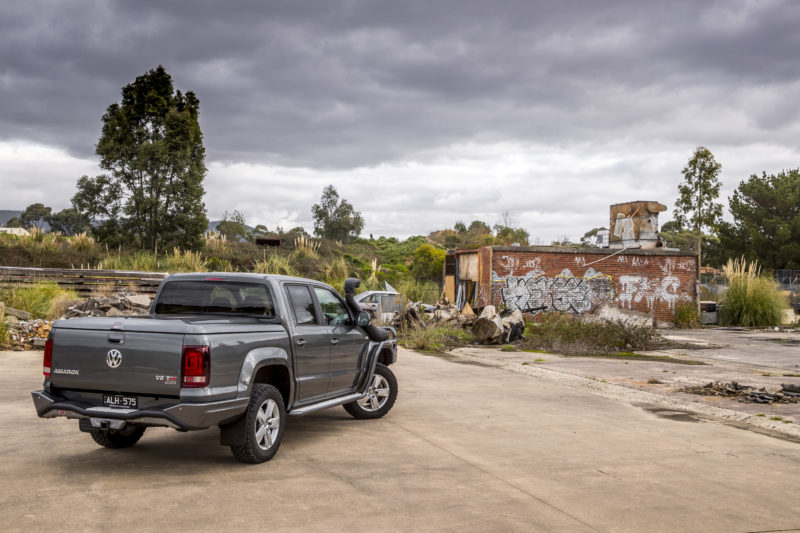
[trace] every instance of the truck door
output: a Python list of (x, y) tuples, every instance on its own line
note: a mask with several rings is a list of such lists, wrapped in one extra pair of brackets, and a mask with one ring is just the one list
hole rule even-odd
[(322, 324), (317, 312), (308, 286), (289, 284), (286, 288), (293, 314), (292, 318), (294, 323), (293, 333), (295, 372), (297, 383), (297, 399), (302, 401), (326, 394), (329, 390), (330, 356), (330, 333), (327, 327)]
[(336, 392), (352, 389), (359, 374), (359, 364), (362, 350), (367, 344), (367, 337), (363, 331), (356, 326), (341, 298), (330, 290), (320, 287), (314, 287), (313, 289), (323, 315), (323, 323), (330, 336), (330, 346), (331, 350), (329, 391)]

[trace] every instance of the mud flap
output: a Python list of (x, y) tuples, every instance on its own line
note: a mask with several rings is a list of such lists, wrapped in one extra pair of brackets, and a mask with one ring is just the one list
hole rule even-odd
[(245, 430), (246, 416), (243, 415), (234, 422), (220, 425), (220, 445), (225, 446), (240, 446), (244, 442), (245, 434)]

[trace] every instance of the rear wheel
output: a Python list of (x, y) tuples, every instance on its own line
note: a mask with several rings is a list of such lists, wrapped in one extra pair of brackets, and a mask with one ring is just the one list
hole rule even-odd
[(350, 415), (357, 419), (376, 419), (385, 415), (392, 407), (396, 400), (398, 389), (397, 380), (393, 373), (388, 367), (381, 363), (376, 363), (375, 372), (366, 394), (364, 398), (348, 403), (343, 406)]
[(91, 436), (96, 443), (107, 448), (115, 449), (126, 448), (133, 446), (140, 440), (146, 428), (141, 426), (127, 425), (121, 429), (114, 431), (95, 431), (91, 432)]
[(240, 443), (231, 446), (231, 450), (236, 459), (248, 463), (261, 463), (269, 460), (276, 454), (281, 442), (285, 426), (286, 415), (282, 395), (275, 386), (263, 384), (255, 384), (245, 416), (245, 429)]

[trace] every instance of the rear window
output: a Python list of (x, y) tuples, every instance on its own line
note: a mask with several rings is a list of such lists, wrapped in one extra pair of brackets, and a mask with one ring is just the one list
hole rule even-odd
[(269, 318), (275, 318), (274, 305), (268, 288), (262, 284), (221, 281), (173, 281), (165, 284), (159, 296), (155, 310), (155, 314), (194, 314), (213, 313), (263, 316)]

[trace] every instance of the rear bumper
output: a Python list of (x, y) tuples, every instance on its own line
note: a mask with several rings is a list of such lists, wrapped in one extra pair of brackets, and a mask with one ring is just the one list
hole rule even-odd
[(203, 429), (234, 420), (246, 410), (250, 398), (244, 398), (204, 403), (180, 403), (161, 409), (123, 409), (103, 407), (70, 400), (44, 391), (33, 391), (32, 397), (38, 416), (44, 418), (64, 417), (78, 419), (89, 418), (95, 427), (103, 427), (101, 421), (121, 421), (152, 426), (164, 426), (187, 430)]

